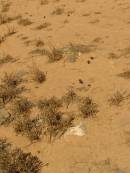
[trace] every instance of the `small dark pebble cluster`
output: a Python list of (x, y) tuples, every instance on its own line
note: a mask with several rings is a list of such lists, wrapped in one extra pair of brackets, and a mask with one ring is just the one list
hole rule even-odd
[(93, 61), (94, 59), (94, 57), (90, 57), (91, 60), (88, 60), (87, 63), (90, 64), (92, 59)]

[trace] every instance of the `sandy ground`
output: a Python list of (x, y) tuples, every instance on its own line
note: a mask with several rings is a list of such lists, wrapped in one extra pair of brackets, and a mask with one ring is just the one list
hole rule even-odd
[[(69, 86), (73, 86), (78, 94), (84, 96), (90, 95), (99, 106), (99, 111), (95, 118), (82, 120), (86, 127), (86, 135), (81, 137), (71, 135), (62, 137), (49, 145), (44, 139), (40, 142), (29, 145), (29, 140), (21, 135), (17, 136), (11, 127), (0, 127), (0, 136), (5, 137), (15, 146), (21, 147), (24, 151), (30, 151), (38, 156), (44, 163), (49, 163), (41, 169), (43, 173), (126, 173), (130, 173), (130, 148), (129, 143), (130, 137), (128, 133), (130, 130), (130, 99), (123, 101), (120, 106), (110, 106), (107, 99), (117, 90), (130, 92), (130, 81), (117, 75), (123, 72), (129, 70), (130, 60), (130, 4), (129, 0), (70, 0), (48, 0), (44, 5), (44, 0), (9, 0), (10, 6), (7, 12), (0, 13), (12, 17), (21, 16), (25, 19), (29, 19), (32, 23), (25, 26), (18, 24), (19, 17), (9, 23), (0, 24), (0, 34), (1, 36), (8, 32), (8, 27), (15, 28), (16, 33), (7, 37), (5, 41), (0, 44), (0, 53), (10, 54), (17, 61), (5, 63), (0, 65), (0, 76), (3, 76), (4, 72), (28, 71), (32, 64), (35, 63), (41, 69), (47, 73), (47, 79), (45, 83), (41, 84), (37, 84), (29, 79), (24, 85), (30, 90), (23, 94), (33, 100), (38, 100), (39, 98), (55, 96), (60, 97), (64, 95)], [(88, 45), (93, 45), (93, 49), (84, 54), (81, 53), (76, 62), (72, 63), (65, 59), (54, 63), (48, 63), (47, 57), (30, 53), (37, 48), (35, 42), (40, 39), (47, 45), (53, 45), (59, 48), (71, 43), (78, 43)], [(64, 9), (60, 15), (53, 14), (56, 8)], [(84, 81), (83, 85), (87, 90), (79, 90), (82, 86), (79, 82), (79, 78)], [(36, 29), (40, 24), (48, 23), (47, 27), (40, 29)], [(29, 73), (25, 78), (30, 79)], [(4, 1), (0, 0), (0, 7)], [(94, 57), (93, 61), (89, 57)], [(90, 59), (90, 64), (87, 63)], [(89, 83), (91, 86), (87, 87)]]

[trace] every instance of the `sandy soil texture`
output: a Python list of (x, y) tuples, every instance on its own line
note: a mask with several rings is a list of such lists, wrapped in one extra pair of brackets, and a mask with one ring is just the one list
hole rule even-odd
[[(0, 117), (9, 115), (14, 118), (7, 124), (1, 123), (0, 128), (0, 138), (5, 138), (15, 147), (19, 147), (25, 152), (30, 152), (35, 155), (42, 161), (43, 165), (41, 169), (41, 173), (130, 173), (130, 74), (130, 0), (0, 0), (0, 105)], [(34, 127), (43, 130), (39, 140), (29, 140), (27, 129), (25, 133), (16, 133), (15, 127), (18, 120), (25, 120), (27, 116), (20, 113), (13, 113), (16, 101), (21, 98), (27, 98), (32, 104), (26, 113), (30, 120), (37, 117), (42, 117), (38, 106), (39, 100), (54, 98), (62, 102), (63, 106), (59, 105), (57, 113), (64, 121), (71, 121), (71, 128), (69, 124), (65, 125), (65, 132), (61, 135), (56, 135), (51, 142), (48, 142), (47, 131), (49, 127), (45, 128), (45, 124), (41, 127)], [(77, 126), (83, 131), (83, 135), (79, 136), (68, 130)], [(44, 121), (39, 118), (38, 124)], [(88, 102), (84, 99), (88, 97)], [(70, 91), (70, 97), (67, 97)], [(18, 91), (15, 90), (18, 86)], [(32, 129), (32, 134), (35, 133)], [(17, 118), (13, 115), (16, 114)], [(2, 114), (1, 112), (6, 111)]]

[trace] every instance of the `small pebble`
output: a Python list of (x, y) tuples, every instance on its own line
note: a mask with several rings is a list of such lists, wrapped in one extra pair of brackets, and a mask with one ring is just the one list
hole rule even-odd
[(79, 83), (82, 84), (84, 83), (82, 79), (79, 79)]
[(91, 60), (94, 60), (94, 57), (90, 57)]
[(91, 62), (92, 61), (88, 60), (87, 63), (90, 64)]

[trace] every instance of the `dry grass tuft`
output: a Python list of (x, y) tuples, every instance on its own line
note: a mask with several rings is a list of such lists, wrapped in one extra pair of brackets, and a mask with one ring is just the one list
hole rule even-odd
[(83, 118), (94, 117), (92, 116), (96, 115), (97, 112), (98, 114), (98, 108), (97, 104), (93, 102), (91, 98), (87, 97), (85, 99), (84, 97), (79, 106), (79, 109), (82, 114)]
[(50, 25), (51, 27), (51, 24), (47, 22), (45, 22), (36, 27), (37, 30), (41, 30), (49, 27)]
[(38, 108), (39, 108), (41, 112), (47, 112), (51, 110), (51, 111), (55, 111), (59, 109), (61, 106), (62, 108), (62, 104), (61, 100), (56, 98), (57, 97), (53, 97), (49, 99), (45, 99), (38, 101)]
[(45, 5), (49, 4), (49, 1), (47, 0), (41, 0), (40, 3), (41, 5)]
[(62, 50), (58, 49), (53, 46), (48, 49), (50, 50), (45, 51), (45, 55), (47, 55), (49, 59), (50, 64), (51, 63), (56, 62), (62, 59), (63, 58), (63, 54)]
[(121, 73), (117, 76), (122, 77), (126, 79), (130, 79), (130, 70), (126, 71), (122, 73)]
[(40, 70), (37, 66), (34, 65), (31, 70), (32, 74), (32, 79), (38, 83), (42, 83), (46, 81), (46, 76), (44, 72)]
[(17, 115), (24, 114), (29, 114), (31, 111), (33, 105), (31, 101), (30, 101), (25, 97), (21, 97), (17, 99), (16, 99), (13, 104), (12, 109), (13, 114)]
[(63, 113), (58, 111), (54, 111), (50, 109), (50, 110), (47, 111), (49, 112), (43, 113), (42, 117), (43, 119), (43, 126), (44, 128), (43, 131), (44, 129), (43, 134), (48, 137), (49, 137), (49, 141), (51, 141), (57, 137), (58, 137), (62, 136), (69, 127), (72, 126), (72, 120), (74, 119), (69, 119), (66, 121), (64, 121), (63, 117)]
[(17, 97), (17, 96), (20, 92), (20, 90), (18, 88), (10, 87), (2, 85), (0, 85), (0, 98), (4, 104), (8, 103), (8, 102)]
[(11, 148), (11, 144), (6, 141), (8, 140), (4, 139), (0, 139), (0, 171), (2, 171), (4, 173), (39, 173), (41, 169), (42, 165), (42, 163), (38, 158), (37, 156), (34, 156), (30, 153), (25, 153), (20, 149), (19, 148), (13, 149)]
[(0, 55), (0, 64), (3, 64), (11, 62), (15, 62), (16, 61), (11, 55), (7, 54), (5, 55)]
[(113, 95), (114, 96), (111, 96), (108, 100), (110, 105), (120, 106), (120, 105), (123, 101), (129, 97), (130, 96), (126, 94), (126, 91), (124, 91), (122, 92), (117, 90)]
[(18, 24), (23, 26), (27, 26), (32, 24), (32, 20), (31, 22), (28, 18), (23, 18), (21, 17), (18, 22)]
[(40, 109), (41, 113), (40, 117), (42, 121), (43, 125), (43, 132), (44, 136), (45, 136), (49, 137), (49, 141), (56, 138), (57, 137), (59, 137), (64, 134), (68, 127), (70, 127), (72, 124), (72, 118), (69, 118), (65, 120), (64, 115), (65, 114), (59, 111), (59, 110), (62, 106), (62, 101), (54, 97), (51, 98), (47, 100), (47, 99), (42, 100), (38, 102), (38, 108)]
[(8, 74), (10, 73), (5, 73), (3, 79), (2, 77), (2, 82), (5, 86), (12, 87), (17, 87), (20, 83), (21, 85), (22, 80), (20, 76), (16, 73), (12, 73)]
[(71, 103), (74, 103), (78, 101), (78, 97), (76, 93), (75, 93), (73, 89), (69, 89), (66, 94), (62, 97), (62, 102), (65, 103), (66, 107), (68, 108)]
[(42, 132), (43, 126), (41, 122), (38, 118), (31, 119), (27, 118), (19, 118), (21, 119), (17, 119), (14, 124), (14, 128), (16, 133), (19, 134), (20, 134), (24, 135), (28, 137), (30, 141), (33, 141), (40, 140), (42, 136)]
[(64, 8), (58, 7), (52, 12), (52, 15), (60, 15), (64, 13)]
[(21, 93), (23, 89), (22, 87), (20, 88), (18, 88), (18, 85), (21, 84), (22, 80), (20, 76), (17, 74), (10, 73), (10, 74), (5, 73), (4, 77), (1, 79), (0, 90), (0, 98), (4, 104), (8, 102), (12, 99), (16, 97), (17, 95)]

